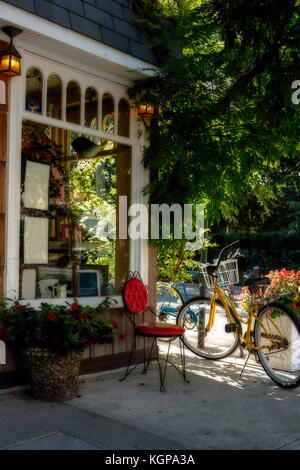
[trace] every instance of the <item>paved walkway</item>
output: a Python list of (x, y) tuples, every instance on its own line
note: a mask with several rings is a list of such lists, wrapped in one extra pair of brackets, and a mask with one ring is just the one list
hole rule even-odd
[[(170, 367), (167, 372), (166, 393), (160, 393), (157, 367), (153, 365), (146, 376), (135, 371), (123, 382), (118, 382), (125, 370), (112, 371), (81, 377), (80, 396), (66, 403), (50, 403), (37, 401), (31, 398), (27, 390), (0, 392), (0, 449), (57, 449), (154, 450), (235, 449), (300, 449), (300, 410), (299, 403), (300, 389), (284, 390), (277, 387), (264, 373), (261, 367), (251, 362), (241, 378), (240, 373), (243, 361), (237, 355), (221, 361), (210, 362), (199, 358), (189, 353), (187, 359), (190, 384), (185, 383), (175, 370)], [(178, 361), (178, 351), (175, 343), (173, 360)]]

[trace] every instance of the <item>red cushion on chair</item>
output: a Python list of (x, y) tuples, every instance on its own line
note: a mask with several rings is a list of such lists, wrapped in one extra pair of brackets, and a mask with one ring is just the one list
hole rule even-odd
[(131, 313), (135, 314), (139, 314), (145, 311), (147, 307), (148, 301), (148, 294), (147, 290), (145, 286), (141, 280), (137, 278), (132, 278), (126, 282), (123, 292), (123, 299), (125, 306)]
[(176, 336), (184, 334), (185, 330), (184, 328), (176, 325), (166, 323), (162, 323), (148, 322), (150, 323), (146, 323), (138, 325), (137, 324), (136, 330), (137, 334), (138, 334), (161, 337), (164, 336)]

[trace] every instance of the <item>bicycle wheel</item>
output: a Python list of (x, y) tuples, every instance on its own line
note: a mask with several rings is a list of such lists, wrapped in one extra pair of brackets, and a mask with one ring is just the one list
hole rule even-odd
[(287, 307), (279, 303), (273, 303), (262, 308), (258, 315), (258, 320), (255, 321), (254, 330), (254, 338), (256, 347), (264, 348), (257, 351), (260, 362), (265, 371), (273, 381), (283, 388), (293, 388), (299, 386), (300, 382), (300, 319)]
[[(171, 285), (167, 283), (160, 282), (157, 286), (157, 300), (156, 313), (158, 316), (160, 321), (173, 324), (176, 324), (176, 319), (179, 311), (184, 302), (181, 294), (178, 289)], [(161, 341), (168, 342), (176, 338), (160, 338)]]
[[(199, 356), (208, 359), (221, 359), (233, 353), (238, 346), (238, 333), (240, 325), (233, 315), (234, 324), (226, 331), (225, 327), (230, 323), (222, 303), (216, 299), (216, 311), (214, 323), (210, 331), (206, 331), (210, 315), (211, 299), (206, 297), (195, 297), (184, 304), (180, 310), (177, 319), (177, 324), (186, 329), (183, 339), (185, 346)], [(190, 328), (191, 322), (193, 322), (193, 328)]]

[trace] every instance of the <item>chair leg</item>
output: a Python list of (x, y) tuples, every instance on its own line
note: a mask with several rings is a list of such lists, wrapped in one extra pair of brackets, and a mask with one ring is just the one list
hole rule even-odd
[[(162, 367), (160, 362), (159, 353), (159, 351), (156, 359), (158, 364), (159, 369), (160, 381), (160, 391), (162, 392), (166, 392), (165, 386), (164, 385), (166, 373), (166, 369), (168, 361), (169, 352), (170, 346), (170, 341), (169, 343), (168, 352), (166, 361), (165, 363), (164, 372), (162, 371)], [(157, 351), (158, 351), (157, 338), (154, 339), (155, 343)]]
[(186, 377), (186, 371), (185, 350), (185, 346), (183, 341), (181, 337), (179, 337), (180, 351), (181, 355), (182, 369), (182, 375), (184, 379), (187, 383), (191, 383), (190, 382)]
[(129, 357), (127, 368), (125, 375), (123, 378), (119, 379), (119, 381), (124, 381), (127, 377), (135, 368), (134, 366), (129, 372), (130, 365), (132, 360), (134, 350), (136, 349), (136, 334), (134, 337), (134, 341), (132, 347)]
[(147, 364), (146, 366), (145, 351), (145, 336), (144, 338), (144, 369), (142, 373), (145, 374), (147, 373), (148, 368), (151, 361), (152, 353), (155, 342), (156, 341), (155, 338), (153, 340), (149, 356), (148, 357)]

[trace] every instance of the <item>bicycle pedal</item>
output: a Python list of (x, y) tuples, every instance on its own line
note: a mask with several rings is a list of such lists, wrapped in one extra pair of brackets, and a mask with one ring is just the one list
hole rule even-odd
[(237, 329), (237, 325), (234, 323), (230, 323), (225, 325), (225, 332), (227, 333), (231, 333), (236, 331)]

